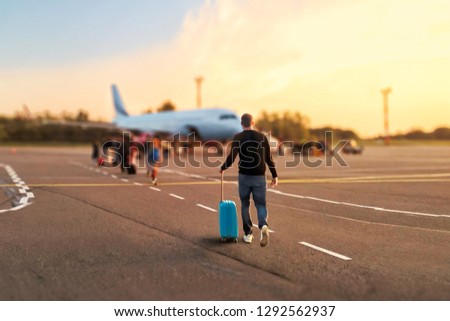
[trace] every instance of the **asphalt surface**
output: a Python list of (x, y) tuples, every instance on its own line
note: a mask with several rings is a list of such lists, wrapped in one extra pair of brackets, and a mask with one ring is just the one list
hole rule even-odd
[[(267, 196), (269, 213), (270, 243), (265, 249), (259, 246), (259, 229), (254, 229), (255, 238), (252, 244), (243, 243), (240, 225), (240, 242), (223, 244), (219, 240), (217, 208), (220, 198), (219, 174), (217, 168), (187, 164), (185, 168), (172, 162), (160, 172), (158, 186), (152, 186), (142, 167), (135, 176), (123, 174), (116, 168), (98, 168), (90, 159), (90, 149), (83, 148), (0, 148), (0, 300), (450, 300), (450, 147), (367, 147), (362, 155), (341, 155), (349, 166), (343, 166), (335, 159), (327, 167), (323, 157), (309, 159), (316, 168), (308, 167), (305, 159), (299, 158), (300, 164), (285, 166), (295, 160), (293, 156), (276, 157), (280, 181), (277, 189), (269, 189)], [(226, 170), (225, 199), (234, 200), (240, 208), (237, 193), (237, 169)], [(256, 223), (256, 211), (252, 207), (252, 217)], [(202, 160), (202, 155), (196, 154), (196, 160)]]

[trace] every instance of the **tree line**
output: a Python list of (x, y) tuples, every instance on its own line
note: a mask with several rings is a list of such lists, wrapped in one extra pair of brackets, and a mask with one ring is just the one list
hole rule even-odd
[[(446, 127), (439, 127), (432, 131), (426, 132), (422, 130), (418, 129), (415, 129), (403, 134), (392, 135), (390, 139), (395, 139), (418, 140), (450, 140), (450, 128)], [(383, 138), (385, 138), (380, 136), (379, 139)]]
[(335, 139), (341, 140), (360, 139), (357, 133), (352, 130), (329, 127), (314, 128), (310, 128), (308, 117), (305, 116), (298, 112), (286, 111), (270, 113), (266, 111), (262, 111), (258, 117), (256, 123), (257, 128), (265, 132), (271, 132), (272, 135), (282, 141), (291, 141), (295, 143), (301, 143), (307, 141), (324, 141), (325, 139), (326, 132), (332, 132)]
[[(101, 140), (121, 133), (112, 129), (96, 127), (87, 127), (82, 124), (91, 121), (87, 111), (80, 110), (74, 114), (64, 112), (58, 115), (45, 111), (31, 118), (26, 112), (16, 112), (13, 117), (0, 116), (0, 142), (60, 142), (87, 143), (96, 140)], [(343, 129), (330, 127), (310, 128), (309, 118), (300, 113), (291, 111), (272, 112), (262, 111), (256, 118), (256, 126), (260, 131), (269, 132), (281, 141), (291, 141), (295, 143), (301, 143), (307, 141), (324, 141), (326, 132), (332, 131), (334, 139), (341, 140), (360, 139), (357, 133), (350, 129)], [(390, 136), (394, 139), (423, 140), (450, 140), (450, 128), (440, 127), (430, 132), (426, 132), (416, 129), (406, 133)], [(154, 111), (159, 112), (176, 110), (176, 106), (171, 101), (165, 101)], [(69, 121), (73, 124), (69, 126), (63, 122), (48, 122), (49, 120), (58, 121)], [(80, 122), (80, 126), (76, 126), (76, 122)]]
[[(11, 142), (30, 143), (39, 142), (62, 143), (87, 143), (95, 141), (101, 141), (114, 136), (122, 136), (121, 131), (110, 128), (104, 128), (94, 125), (102, 122), (95, 122), (91, 120), (87, 111), (81, 109), (74, 113), (64, 111), (59, 114), (53, 113), (48, 110), (32, 115), (26, 110), (16, 112), (12, 117), (0, 116), (0, 142), (6, 143)], [(176, 105), (169, 100), (165, 100), (159, 107), (155, 108), (155, 112), (163, 112), (176, 110)], [(142, 113), (152, 113), (153, 109), (149, 108)], [(89, 127), (84, 124), (91, 122), (93, 126)]]

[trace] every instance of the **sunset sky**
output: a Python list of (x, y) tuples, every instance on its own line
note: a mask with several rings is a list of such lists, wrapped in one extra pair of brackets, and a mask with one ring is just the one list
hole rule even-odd
[(74, 112), (81, 108), (88, 110), (91, 116), (109, 120), (113, 118), (110, 84), (117, 83), (130, 114), (137, 114), (150, 107), (157, 108), (164, 100), (171, 99), (179, 109), (195, 108), (195, 76), (204, 75), (203, 105), (229, 107), (239, 113), (284, 110), (298, 111), (309, 117), (312, 127), (327, 125), (355, 129), (360, 135), (366, 137), (383, 133), (383, 121), (381, 88), (389, 86), (394, 90), (390, 96), (390, 120), (392, 133), (417, 128), (431, 130), (438, 126), (450, 126), (450, 1), (446, 0), (277, 0), (164, 0), (41, 1), (0, 1), (0, 114), (12, 114), (26, 103), (33, 113), (47, 109), (57, 113), (65, 110)]

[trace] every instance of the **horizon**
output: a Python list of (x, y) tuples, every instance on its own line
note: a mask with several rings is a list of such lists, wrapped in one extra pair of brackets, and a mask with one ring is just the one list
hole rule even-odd
[(389, 97), (391, 135), (419, 128), (427, 132), (439, 127), (450, 127), (450, 92), (445, 88), (450, 80), (450, 25), (450, 3), (443, 0), (411, 3), (407, 1), (346, 0), (332, 3), (287, 0), (274, 4), (268, 1), (205, 1), (197, 0), (154, 2), (135, 0), (130, 2), (112, 1), (64, 3), (52, 4), (26, 0), (0, 4), (0, 34), (3, 40), (0, 55), (0, 114), (11, 115), (26, 104), (34, 114), (47, 110), (53, 113), (88, 111), (91, 119), (111, 120), (114, 114), (109, 84), (117, 82), (128, 111), (136, 115), (151, 107), (156, 108), (165, 100), (171, 100), (179, 110), (193, 109), (195, 105), (195, 76), (202, 75), (205, 79), (202, 89), (204, 105), (229, 108), (239, 113), (249, 112), (258, 117), (260, 111), (297, 111), (310, 119), (310, 128), (329, 126), (353, 130), (363, 138), (383, 135), (383, 103), (380, 89), (390, 86), (393, 90)]

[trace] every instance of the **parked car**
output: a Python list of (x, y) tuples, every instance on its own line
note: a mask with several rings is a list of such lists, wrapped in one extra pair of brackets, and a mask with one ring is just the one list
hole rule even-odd
[(357, 143), (354, 139), (350, 139), (352, 140), (347, 141), (342, 149), (343, 153), (348, 154), (362, 154), (363, 148), (363, 147), (357, 144)]

